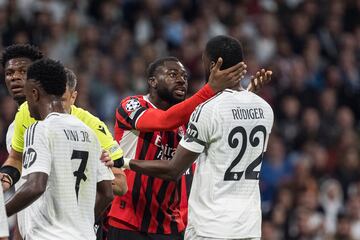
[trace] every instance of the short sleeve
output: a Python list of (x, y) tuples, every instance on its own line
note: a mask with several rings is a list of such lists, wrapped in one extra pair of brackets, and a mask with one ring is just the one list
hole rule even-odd
[(72, 106), (71, 110), (71, 114), (78, 118), (90, 128), (93, 130), (96, 135), (96, 136), (100, 143), (102, 149), (107, 150), (110, 154), (111, 159), (114, 160), (121, 158), (123, 156), (123, 152), (119, 145), (118, 144), (114, 139), (111, 133), (105, 123), (87, 111), (83, 110), (83, 109)]
[(1, 184), (0, 185), (0, 237), (7, 237), (9, 236), (9, 232), (7, 220), (7, 217), (5, 209), (4, 201), (3, 190)]
[(49, 134), (48, 130), (42, 123), (36, 122), (29, 127), (26, 131), (24, 136), (25, 150), (23, 154), (23, 164), (22, 177), (25, 177), (30, 174), (36, 172), (43, 172), (50, 176), (52, 157), (51, 159), (51, 154)]
[(213, 110), (205, 103), (198, 106), (192, 114), (185, 135), (180, 142), (181, 146), (193, 152), (199, 153), (203, 152), (205, 148), (210, 142), (210, 138), (212, 129), (211, 125), (213, 121), (211, 121), (213, 113)]
[(97, 166), (98, 166), (97, 171), (97, 182), (99, 182), (107, 180), (113, 180), (115, 178), (110, 168), (105, 166), (104, 163), (102, 163), (99, 159)]
[(133, 97), (124, 98), (126, 99), (122, 100), (119, 106), (116, 111), (116, 120), (115, 129), (117, 128), (126, 130), (135, 129), (136, 129), (136, 123), (139, 118), (148, 108), (146, 105), (146, 101), (136, 96), (131, 96)]

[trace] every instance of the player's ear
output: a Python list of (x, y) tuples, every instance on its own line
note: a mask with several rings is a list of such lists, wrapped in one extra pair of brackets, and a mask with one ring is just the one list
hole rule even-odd
[(39, 101), (40, 95), (39, 89), (35, 87), (35, 88), (32, 89), (32, 93), (33, 99), (35, 102)]
[(75, 90), (73, 92), (72, 90), (71, 97), (71, 105), (74, 105), (75, 102), (77, 97), (78, 92)]
[(153, 76), (154, 77), (149, 77), (148, 80), (149, 87), (150, 86), (155, 89), (157, 88), (157, 83), (158, 83), (156, 78)]

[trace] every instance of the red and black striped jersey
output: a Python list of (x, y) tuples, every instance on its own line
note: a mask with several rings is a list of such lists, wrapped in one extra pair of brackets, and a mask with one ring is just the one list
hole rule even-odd
[[(184, 231), (186, 225), (187, 213), (187, 200), (191, 185), (194, 170), (194, 166), (186, 172), (178, 182), (168, 181), (140, 174), (130, 170), (124, 170), (127, 177), (128, 191), (124, 196), (116, 196), (113, 201), (109, 216), (109, 221), (110, 225), (121, 229), (130, 229), (142, 232), (161, 234), (173, 234)], [(116, 112), (115, 137), (124, 151), (124, 156), (132, 159), (151, 160), (166, 159), (171, 160), (176, 150), (177, 146), (185, 132), (186, 128), (184, 125), (172, 130), (148, 132), (136, 128), (137, 121), (147, 109), (154, 108), (147, 96), (132, 96), (122, 100)]]

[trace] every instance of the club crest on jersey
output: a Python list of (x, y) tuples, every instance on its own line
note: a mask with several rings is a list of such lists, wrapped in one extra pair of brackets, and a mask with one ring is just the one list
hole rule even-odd
[(126, 104), (125, 108), (127, 109), (125, 110), (132, 112), (130, 111), (135, 111), (137, 109), (141, 107), (140, 102), (136, 99), (130, 99)]
[(28, 148), (26, 152), (23, 155), (23, 167), (26, 169), (30, 167), (35, 161), (37, 157), (37, 152), (32, 148)]

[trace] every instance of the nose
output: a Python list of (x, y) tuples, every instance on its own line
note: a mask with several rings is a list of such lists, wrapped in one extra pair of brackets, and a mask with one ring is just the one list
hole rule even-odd
[(176, 82), (179, 83), (185, 84), (187, 81), (185, 78), (185, 76), (181, 75), (180, 75), (176, 78)]
[(24, 75), (19, 72), (19, 71), (15, 71), (11, 76), (11, 79), (12, 81), (21, 80), (23, 76)]

